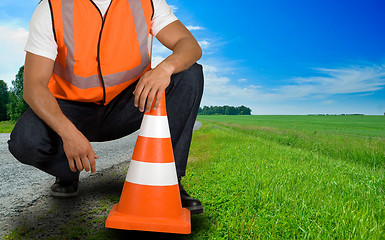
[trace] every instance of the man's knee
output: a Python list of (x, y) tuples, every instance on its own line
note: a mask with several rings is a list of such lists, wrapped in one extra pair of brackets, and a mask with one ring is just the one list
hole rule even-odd
[(11, 134), (11, 136), (9, 140), (8, 141), (8, 147), (10, 152), (16, 159), (22, 163), (26, 164), (33, 165), (33, 164), (31, 156), (35, 155), (36, 149), (37, 151), (35, 143), (26, 137), (21, 137), (21, 135), (16, 131), (18, 130), (14, 130)]
[(203, 69), (201, 65), (197, 63), (194, 63), (190, 68), (183, 72), (182, 71), (181, 79), (176, 80), (181, 82), (182, 87), (185, 89), (190, 93), (194, 93), (199, 96), (203, 95), (204, 80), (203, 73)]
[(33, 115), (32, 118), (24, 118), (19, 120), (11, 134), (8, 143), (8, 148), (12, 155), (19, 161), (25, 164), (32, 165), (36, 165), (40, 163), (49, 161), (50, 157), (49, 156), (57, 153), (59, 144), (60, 144), (60, 139), (49, 127), (44, 125), (40, 119), (35, 120)]
[(203, 89), (204, 81), (203, 73), (203, 69), (202, 65), (198, 64), (199, 63), (195, 63), (184, 73), (187, 75), (187, 79), (190, 79), (192, 84), (197, 88), (199, 89)]

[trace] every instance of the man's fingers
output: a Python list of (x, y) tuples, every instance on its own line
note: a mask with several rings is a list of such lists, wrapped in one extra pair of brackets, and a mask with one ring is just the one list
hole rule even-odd
[(151, 91), (148, 96), (147, 101), (146, 112), (149, 112), (151, 109), (151, 107), (153, 103), (155, 96), (156, 91), (155, 93), (155, 91)]
[(83, 167), (82, 163), (80, 159), (80, 157), (77, 157), (76, 159), (75, 157), (76, 167), (78, 171), (82, 171), (83, 169)]
[(82, 165), (85, 171), (88, 172), (90, 168), (89, 164), (90, 166), (90, 164), (88, 160), (88, 157), (87, 156), (83, 156), (81, 159)]
[(135, 93), (135, 97), (134, 102), (135, 107), (139, 107), (139, 110), (143, 112), (144, 111), (144, 107), (146, 102), (147, 96), (149, 92), (149, 89), (144, 86), (144, 85), (139, 82), (134, 92)]
[(139, 100), (139, 109), (142, 113), (145, 109), (145, 106), (148, 95), (150, 91), (149, 89), (145, 88), (144, 88), (140, 95)]
[(153, 69), (153, 70), (146, 72), (139, 80), (134, 92), (135, 97), (134, 101), (135, 107), (139, 107), (140, 112), (146, 111), (150, 111), (153, 105), (154, 109), (158, 108), (161, 99), (161, 95), (162, 95), (165, 89), (170, 83), (170, 77), (163, 71), (157, 71)]
[(162, 96), (164, 90), (160, 91), (159, 90), (156, 96), (156, 100), (154, 106), (155, 111), (158, 107)]
[(68, 163), (69, 161), (69, 166), (71, 170), (71, 171), (76, 172), (77, 171), (75, 165), (75, 160), (69, 160)]
[(89, 155), (89, 161), (91, 168), (91, 173), (95, 173), (96, 171), (96, 163), (95, 159), (99, 158), (98, 157), (97, 155), (93, 153), (94, 154)]

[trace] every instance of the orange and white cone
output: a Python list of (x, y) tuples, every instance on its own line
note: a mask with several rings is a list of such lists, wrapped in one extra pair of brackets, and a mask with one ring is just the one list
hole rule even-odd
[(126, 178), (119, 203), (113, 206), (107, 219), (105, 225), (107, 228), (174, 233), (187, 234), (191, 233), (190, 212), (187, 208), (182, 208), (170, 134), (166, 109), (165, 94), (163, 93), (158, 109), (145, 112)]

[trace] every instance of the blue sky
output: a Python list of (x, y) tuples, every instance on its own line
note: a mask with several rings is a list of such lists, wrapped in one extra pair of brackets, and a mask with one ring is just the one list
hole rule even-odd
[[(301, 0), (240, 1), (214, 0), (208, 1), (196, 0), (192, 1), (166, 0), (176, 15), (191, 31), (203, 48), (204, 54), (199, 63), (203, 64), (206, 83), (202, 105), (244, 105), (251, 108), (253, 114), (277, 114), (348, 113), (385, 114), (385, 14), (385, 2), (381, 0), (338, 0), (309, 1)], [(0, 4), (0, 78), (10, 83), (24, 59), (23, 48), (28, 31), (28, 23), (38, 1), (2, 0)], [(155, 42), (153, 55), (154, 65), (171, 53)]]

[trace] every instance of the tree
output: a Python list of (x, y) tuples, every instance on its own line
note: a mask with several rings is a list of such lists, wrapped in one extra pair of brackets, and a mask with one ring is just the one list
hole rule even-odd
[(251, 109), (242, 105), (243, 106), (239, 107), (240, 113), (240, 115), (251, 115)]
[(251, 109), (242, 105), (243, 106), (237, 107), (235, 107), (226, 105), (224, 106), (213, 106), (207, 107), (209, 106), (204, 106), (202, 109), (200, 106), (198, 113), (198, 114), (203, 115), (251, 115)]
[(19, 70), (14, 81), (12, 81), (12, 87), (9, 93), (9, 104), (8, 102), (7, 107), (9, 118), (13, 121), (17, 121), (20, 117), (28, 108), (28, 104), (24, 101), (23, 96), (23, 78), (24, 66), (21, 66)]
[(4, 121), (9, 120), (7, 112), (7, 105), (9, 101), (9, 94), (7, 84), (2, 80), (0, 80), (0, 121)]

